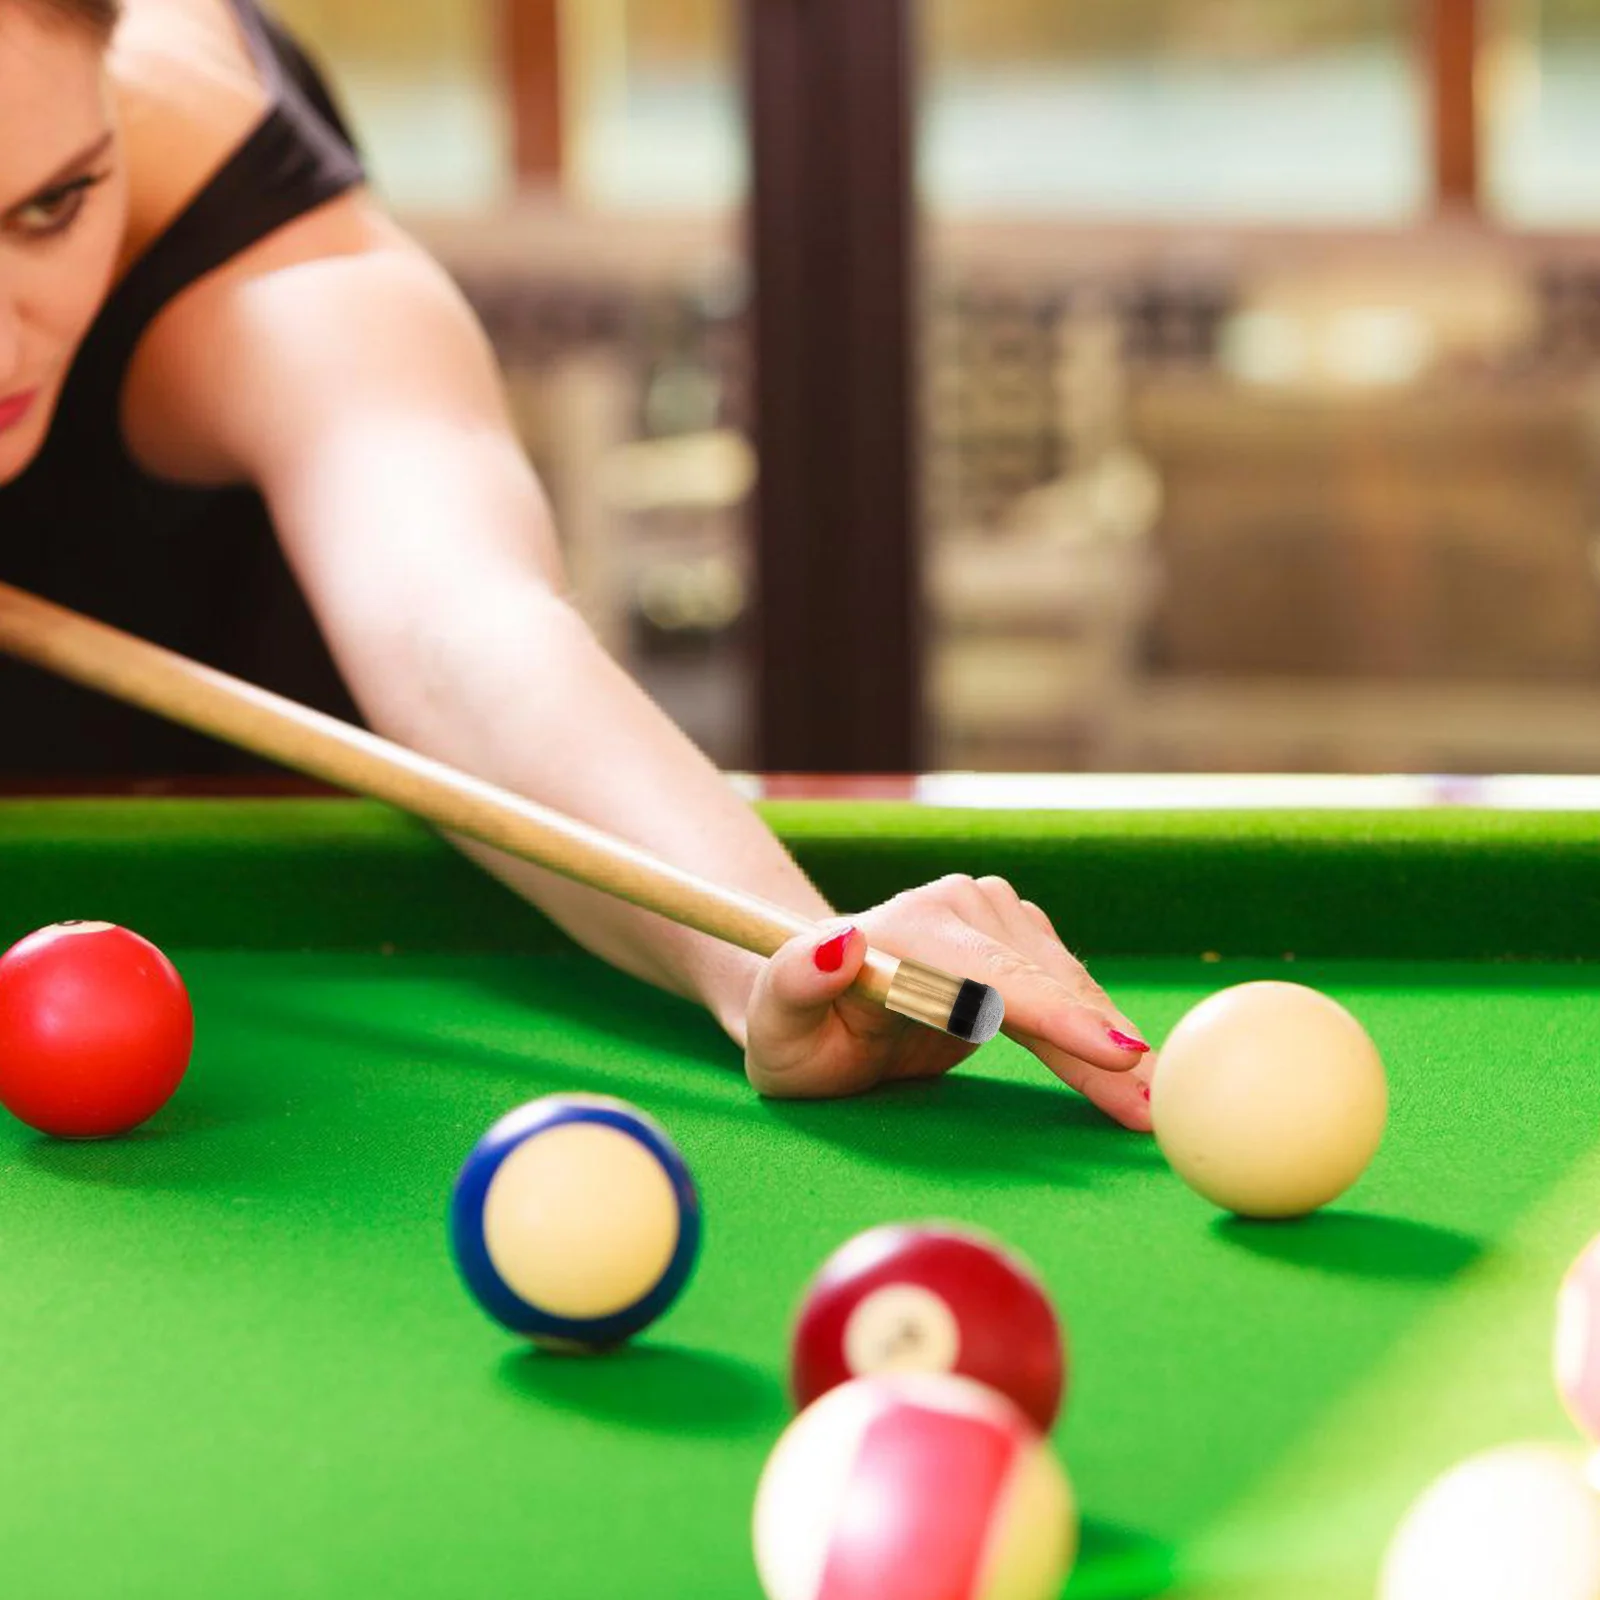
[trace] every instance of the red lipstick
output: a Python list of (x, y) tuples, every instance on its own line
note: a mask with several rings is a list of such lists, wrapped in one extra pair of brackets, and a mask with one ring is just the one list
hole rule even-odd
[(37, 389), (24, 393), (0, 399), (0, 434), (21, 423), (30, 411), (38, 395)]

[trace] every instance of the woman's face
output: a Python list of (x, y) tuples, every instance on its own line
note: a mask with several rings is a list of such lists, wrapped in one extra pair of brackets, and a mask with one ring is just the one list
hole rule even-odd
[(37, 454), (47, 434), (70, 364), (112, 283), (124, 234), (127, 199), (105, 62), (106, 46), (91, 30), (51, 15), (27, 0), (0, 0), (0, 486), (17, 477)]

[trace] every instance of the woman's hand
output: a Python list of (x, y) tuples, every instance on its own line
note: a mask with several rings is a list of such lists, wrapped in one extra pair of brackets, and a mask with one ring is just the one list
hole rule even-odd
[(746, 1019), (746, 1069), (751, 1082), (762, 1094), (788, 1099), (856, 1094), (883, 1082), (940, 1075), (962, 1062), (976, 1047), (848, 994), (869, 944), (996, 988), (1005, 1002), (1004, 1034), (1027, 1047), (1054, 1073), (1119, 1122), (1142, 1132), (1150, 1128), (1147, 1049), (1137, 1031), (1063, 945), (1045, 913), (997, 876), (978, 879), (956, 875), (901, 894), (853, 919), (841, 919), (824, 934), (795, 937), (764, 964), (751, 994)]

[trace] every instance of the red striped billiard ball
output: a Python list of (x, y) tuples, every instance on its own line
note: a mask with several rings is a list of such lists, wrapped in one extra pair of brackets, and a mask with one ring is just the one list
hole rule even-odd
[(1064, 1333), (1046, 1292), (1025, 1262), (978, 1230), (927, 1224), (881, 1226), (853, 1238), (826, 1261), (804, 1294), (792, 1339), (791, 1374), (795, 1402), (803, 1409), (828, 1390), (855, 1377), (894, 1372), (954, 1372), (1007, 1395), (1041, 1431), (1049, 1432), (1061, 1407), (1066, 1361)]
[(174, 966), (154, 944), (125, 928), (102, 922), (62, 922), (31, 933), (0, 956), (0, 1103), (34, 1129), (61, 1138), (90, 1139), (124, 1133), (148, 1119), (170, 1098), (185, 1074), (193, 1045), (193, 1017), (187, 992)]
[(1078, 1516), (1068, 1477), (1030, 1422), (1004, 1397), (967, 1379), (945, 1374), (901, 1374), (853, 1380), (832, 1390), (792, 1422), (768, 1460), (757, 1491), (753, 1531), (757, 1570), (770, 1600), (1056, 1600), (1074, 1561), (1078, 1540)]

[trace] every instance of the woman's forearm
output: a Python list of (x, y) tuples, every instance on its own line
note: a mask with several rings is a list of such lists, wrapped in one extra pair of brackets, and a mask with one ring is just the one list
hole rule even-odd
[[(831, 908), (761, 821), (706, 758), (604, 651), (569, 605), (534, 582), (473, 608), (472, 628), (429, 629), (387, 657), (383, 688), (356, 689), (377, 728), (420, 750), (627, 840), (689, 871), (766, 898), (807, 916), (827, 916)], [(741, 1043), (744, 1007), (759, 959), (620, 901), (473, 842), (457, 841), (472, 857), (540, 907), (579, 942), (613, 964), (655, 985), (701, 1001)]]
[[(440, 272), (410, 249), (288, 277), (251, 297), (242, 371), (266, 390), (238, 433), (239, 469), (267, 495), (282, 542), (352, 692), (372, 727), (402, 743), (618, 836), (683, 868), (814, 916), (828, 911), (822, 897), (725, 780), (608, 656), (563, 597), (566, 577), (545, 501), (508, 420), (488, 343)], [(588, 947), (630, 972), (707, 1004), (738, 1037), (756, 959), (598, 893), (483, 851), (480, 857)]]

